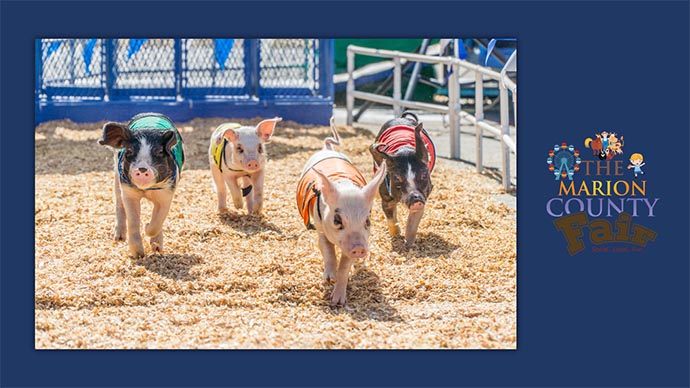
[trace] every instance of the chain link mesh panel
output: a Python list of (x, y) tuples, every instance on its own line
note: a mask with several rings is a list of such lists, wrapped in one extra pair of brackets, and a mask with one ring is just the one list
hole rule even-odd
[(183, 43), (183, 89), (191, 95), (220, 96), (227, 96), (233, 89), (236, 93), (245, 94), (246, 78), (244, 39), (185, 39)]
[(39, 75), (42, 82), (40, 99), (47, 99), (49, 91), (59, 99), (100, 100), (104, 94), (103, 88), (105, 77), (103, 46), (101, 39), (42, 39), (40, 47), (40, 58), (42, 65), (39, 69)]
[(264, 95), (282, 96), (317, 95), (319, 87), (318, 71), (319, 67), (319, 41), (315, 39), (260, 39), (260, 75), (259, 79), (260, 93)]
[(115, 41), (113, 64), (113, 88), (112, 93), (117, 95), (162, 97), (175, 95), (175, 47), (173, 39), (119, 39)]

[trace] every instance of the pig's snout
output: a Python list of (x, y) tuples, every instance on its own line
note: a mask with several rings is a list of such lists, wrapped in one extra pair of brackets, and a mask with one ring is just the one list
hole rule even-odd
[(411, 194), (408, 202), (410, 211), (419, 211), (424, 209), (425, 203), (425, 198), (419, 193), (414, 193), (412, 194)]
[(152, 170), (146, 168), (140, 167), (141, 168), (134, 169), (131, 174), (132, 180), (139, 184), (146, 184), (151, 182), (154, 178), (154, 174)]
[(258, 169), (260, 165), (258, 161), (254, 160), (251, 160), (247, 162), (247, 168), (250, 170), (256, 170)]
[(351, 258), (355, 259), (364, 258), (367, 254), (367, 248), (362, 245), (357, 245), (350, 250), (349, 255)]
[(424, 203), (420, 202), (414, 202), (409, 206), (410, 211), (419, 211), (424, 209)]

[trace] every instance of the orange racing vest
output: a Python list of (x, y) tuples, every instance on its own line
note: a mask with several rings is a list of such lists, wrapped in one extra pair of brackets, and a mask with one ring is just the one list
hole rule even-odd
[(366, 181), (358, 169), (344, 156), (340, 157), (331, 155), (325, 155), (323, 159), (319, 160), (310, 167), (301, 177), (298, 183), (296, 198), (298, 208), (307, 229), (315, 229), (310, 217), (310, 209), (316, 204), (319, 217), (321, 217), (318, 202), (320, 191), (316, 187), (319, 178), (316, 172), (313, 171), (316, 166), (330, 181), (334, 182), (345, 179), (349, 180), (359, 187), (366, 186)]

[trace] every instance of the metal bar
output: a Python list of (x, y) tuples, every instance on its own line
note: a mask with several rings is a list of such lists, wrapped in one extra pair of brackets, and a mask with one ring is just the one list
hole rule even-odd
[(334, 39), (318, 39), (319, 55), (319, 91), (321, 96), (332, 100), (334, 97), (334, 85), (331, 81), (334, 73)]
[(175, 89), (175, 95), (178, 100), (182, 100), (182, 80), (183, 76), (182, 55), (182, 43), (180, 38), (174, 40), (174, 67)]
[(40, 98), (41, 91), (43, 87), (42, 83), (43, 77), (43, 66), (42, 43), (42, 39), (35, 39), (35, 61), (36, 65), (35, 76), (35, 103), (38, 107), (38, 103)]
[[(421, 69), (421, 62), (415, 62), (412, 73), (410, 81), (408, 83), (405, 95), (403, 100), (410, 100), (415, 89), (416, 85)], [(426, 54), (427, 49), (429, 45), (430, 39), (423, 39), (421, 46), (419, 50), (420, 54)]]
[(483, 131), (481, 126), (476, 124), (484, 120), (484, 116), (483, 103), (484, 99), (483, 76), (481, 73), (475, 73), (475, 113), (476, 147), (476, 172), (481, 173), (483, 169)]
[(393, 107), (393, 111), (394, 117), (398, 117), (402, 114), (400, 104), (396, 102), (401, 100), (401, 65), (400, 58), (396, 57), (394, 59), (394, 68), (393, 91), (393, 98), (394, 102)]
[(245, 79), (246, 93), (251, 96), (258, 97), (259, 87), (259, 50), (258, 46), (259, 42), (257, 39), (245, 39), (245, 54), (244, 58), (245, 66)]
[[(503, 137), (509, 137), (509, 109), (508, 92), (503, 83), (499, 83), (500, 98), (500, 121)], [(510, 189), (510, 155), (508, 146), (504, 143), (501, 148), (502, 152), (503, 176), (502, 178), (504, 190), (507, 191)]]
[(433, 56), (416, 54), (397, 51), (378, 49), (374, 49), (358, 46), (350, 45), (349, 47), (357, 54), (387, 58), (392, 58), (397, 57), (411, 61), (433, 64), (443, 64), (450, 65), (454, 63), (458, 64), (460, 67), (481, 73), (490, 78), (496, 80), (501, 80), (501, 76), (499, 72), (471, 63), (465, 60), (460, 59), (447, 56), (445, 57)]
[(451, 66), (451, 72), (448, 84), (448, 104), (449, 124), (450, 146), (450, 155), (451, 159), (460, 159), (460, 119), (459, 110), (460, 94), (458, 78), (459, 67), (455, 62)]
[(351, 126), (353, 123), (354, 96), (355, 89), (355, 85), (353, 75), (355, 63), (354, 61), (355, 53), (351, 50), (351, 46), (348, 46), (347, 51), (347, 66), (348, 78), (346, 88), (346, 102), (347, 118), (346, 122), (348, 126)]
[[(448, 113), (448, 107), (446, 106), (426, 103), (400, 100), (396, 103), (402, 107), (424, 110), (437, 113)], [(350, 94), (353, 98), (375, 102), (392, 106), (394, 102), (393, 98), (360, 91), (354, 91)]]
[(104, 101), (110, 101), (113, 96), (113, 89), (115, 81), (115, 45), (116, 39), (104, 39), (102, 43), (103, 43), (104, 47), (105, 63), (105, 80)]

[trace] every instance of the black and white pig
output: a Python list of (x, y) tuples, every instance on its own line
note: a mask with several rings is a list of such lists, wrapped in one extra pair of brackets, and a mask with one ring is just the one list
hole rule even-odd
[[(364, 259), (369, 253), (370, 214), (376, 190), (386, 173), (386, 163), (382, 164), (378, 172), (368, 184), (360, 172), (345, 155), (333, 150), (332, 145), (339, 145), (339, 137), (332, 118), (331, 127), (333, 136), (325, 139), (323, 148), (312, 156), (307, 162), (303, 170), (297, 187), (296, 200), (298, 209), (306, 227), (318, 231), (318, 245), (325, 261), (324, 280), (329, 282), (336, 281), (332, 294), (332, 304), (345, 305), (347, 284), (351, 267), (355, 259)], [(336, 245), (341, 253), (339, 263), (336, 255)]]
[(409, 212), (405, 234), (405, 245), (407, 249), (411, 248), (415, 242), (418, 227), (423, 215), (425, 205), (433, 187), (430, 176), (435, 164), (435, 147), (430, 137), (418, 120), (417, 116), (409, 112), (404, 112), (400, 118), (395, 118), (384, 123), (376, 138), (375, 143), (369, 148), (374, 160), (374, 168), (385, 160), (388, 166), (388, 171), (386, 177), (379, 187), (383, 210), (387, 219), (390, 235), (395, 236), (399, 234), (400, 230), (397, 224), (397, 204), (401, 203), (408, 208)]
[(176, 186), (179, 181), (184, 159), (182, 138), (170, 119), (162, 114), (154, 113), (143, 113), (135, 116), (126, 124), (111, 122), (104, 124), (102, 136), (98, 144), (111, 147), (114, 151), (115, 167), (114, 194), (116, 209), (116, 222), (114, 236), (115, 241), (128, 241), (130, 254), (135, 257), (142, 257), (145, 253), (140, 228), (141, 199), (145, 198), (153, 203), (152, 219), (145, 227), (145, 233), (150, 239), (151, 250), (161, 253), (163, 249), (163, 238), (162, 225), (169, 211)]
[(222, 212), (227, 210), (226, 200), (227, 196), (226, 185), (230, 192), (235, 208), (240, 209), (243, 205), (242, 197), (246, 197), (247, 214), (261, 214), (263, 205), (263, 189), (266, 160), (266, 144), (270, 142), (276, 125), (282, 118), (277, 117), (272, 119), (263, 120), (254, 127), (241, 125), (236, 123), (224, 123), (218, 126), (211, 136), (209, 151), (209, 163), (218, 200), (217, 211)]

